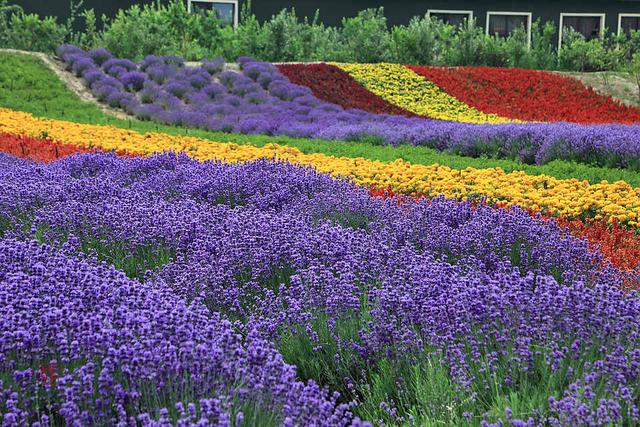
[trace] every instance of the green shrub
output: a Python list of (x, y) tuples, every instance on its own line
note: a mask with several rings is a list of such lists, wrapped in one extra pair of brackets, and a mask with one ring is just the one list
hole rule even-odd
[(563, 32), (563, 36), (562, 45), (558, 55), (559, 66), (561, 69), (577, 71), (606, 71), (618, 69), (620, 65), (624, 60), (625, 52), (624, 48), (618, 41), (618, 39), (610, 34), (600, 38), (595, 38), (587, 41), (583, 35), (567, 27)]
[(18, 49), (32, 51), (44, 51), (46, 52), (55, 50), (59, 45), (63, 43), (67, 34), (67, 30), (65, 26), (58, 24), (56, 18), (52, 17), (41, 18), (36, 14), (26, 14), (20, 9), (11, 9), (4, 4), (0, 4), (1, 7), (6, 7), (5, 11), (11, 11), (9, 16), (2, 14), (0, 27), (3, 31), (0, 40), (3, 46)]
[(109, 50), (116, 56), (134, 59), (139, 59), (149, 54), (159, 54), (178, 50), (170, 30), (168, 19), (164, 16), (153, 12), (147, 7), (141, 9), (138, 5), (134, 5), (125, 11), (121, 9), (111, 22), (104, 15), (105, 29), (101, 37), (102, 45)]
[(446, 50), (450, 48), (450, 43), (455, 27), (445, 24), (440, 20), (431, 18), (426, 15), (421, 17), (414, 17), (407, 26), (394, 26), (391, 31), (390, 38), (390, 44), (388, 56), (388, 60), (392, 62), (431, 65), (441, 62), (443, 54)]
[(367, 9), (358, 13), (356, 17), (342, 19), (342, 28), (340, 33), (344, 49), (342, 53), (344, 57), (338, 59), (362, 63), (368, 63), (379, 62), (383, 60), (387, 54), (389, 47), (389, 35), (386, 18), (382, 7), (375, 9)]
[(555, 69), (557, 66), (557, 55), (554, 47), (556, 42), (557, 31), (556, 26), (553, 22), (547, 22), (543, 25), (539, 19), (532, 23), (531, 30), (531, 48), (529, 54), (532, 68), (541, 69)]
[(523, 26), (513, 31), (511, 35), (504, 40), (504, 50), (506, 58), (506, 66), (522, 68), (531, 68), (533, 63), (531, 48), (528, 44), (527, 34)]
[(293, 7), (291, 10), (284, 9), (263, 24), (264, 40), (264, 52), (261, 56), (263, 60), (287, 62), (296, 60), (302, 56), (302, 52), (297, 51), (302, 48), (301, 40), (302, 36), (301, 32), (306, 32), (309, 26), (300, 23)]
[(484, 30), (476, 25), (476, 19), (471, 19), (458, 27), (454, 30), (450, 47), (445, 53), (443, 59), (447, 65), (474, 65), (481, 64), (485, 35)]

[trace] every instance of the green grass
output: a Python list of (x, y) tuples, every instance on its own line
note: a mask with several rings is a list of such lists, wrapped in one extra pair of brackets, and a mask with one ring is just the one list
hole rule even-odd
[(640, 187), (640, 173), (627, 170), (605, 168), (557, 160), (544, 165), (528, 165), (516, 161), (490, 158), (472, 158), (440, 152), (429, 148), (404, 145), (397, 147), (380, 145), (376, 142), (332, 141), (294, 138), (279, 136), (247, 135), (203, 131), (139, 121), (134, 119), (122, 120), (107, 115), (94, 105), (82, 101), (74, 94), (39, 60), (30, 56), (0, 52), (0, 106), (31, 113), (36, 116), (92, 124), (106, 124), (142, 132), (162, 132), (174, 135), (191, 135), (211, 140), (261, 146), (271, 143), (283, 144), (295, 147), (306, 153), (322, 153), (335, 156), (360, 157), (388, 162), (398, 159), (403, 159), (412, 163), (430, 165), (436, 163), (456, 169), (500, 167), (507, 172), (521, 170), (533, 175), (543, 174), (563, 179), (576, 178), (594, 183), (604, 180), (611, 182), (623, 180), (636, 187)]

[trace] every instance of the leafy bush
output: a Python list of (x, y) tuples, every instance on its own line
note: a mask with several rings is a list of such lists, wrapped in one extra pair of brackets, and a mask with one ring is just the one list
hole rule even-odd
[(596, 38), (587, 41), (583, 35), (569, 28), (563, 31), (563, 42), (558, 57), (560, 69), (580, 71), (603, 71), (617, 69), (624, 59), (625, 51), (616, 38), (610, 35), (600, 38)]
[(485, 36), (483, 29), (477, 26), (475, 19), (472, 19), (456, 28), (453, 34), (451, 48), (446, 51), (444, 58), (444, 62), (449, 65), (473, 65), (481, 63), (483, 47)]
[(529, 54), (532, 68), (541, 69), (552, 69), (556, 68), (557, 60), (556, 52), (554, 48), (557, 31), (555, 24), (552, 22), (547, 22), (543, 25), (539, 19), (532, 23), (531, 32), (531, 48)]
[(32, 51), (53, 51), (64, 42), (67, 31), (65, 26), (58, 24), (56, 18), (52, 17), (41, 18), (35, 14), (26, 14), (20, 9), (15, 9), (8, 19), (3, 15), (3, 33), (0, 37), (3, 46), (18, 49)]
[(343, 46), (345, 50), (342, 54), (349, 57), (345, 59), (361, 63), (370, 63), (382, 61), (386, 56), (389, 46), (389, 36), (386, 19), (383, 8), (381, 7), (377, 9), (367, 9), (358, 13), (356, 17), (342, 19), (341, 37)]
[(453, 26), (445, 24), (440, 20), (429, 17), (427, 15), (420, 17), (414, 17), (407, 26), (394, 26), (391, 31), (390, 38), (390, 44), (388, 60), (392, 62), (400, 62), (429, 65), (440, 63), (443, 54), (449, 47), (452, 36), (455, 29)]

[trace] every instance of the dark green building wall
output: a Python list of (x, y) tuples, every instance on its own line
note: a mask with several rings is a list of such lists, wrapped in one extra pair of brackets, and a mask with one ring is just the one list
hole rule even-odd
[[(337, 25), (343, 16), (352, 16), (362, 9), (383, 6), (390, 25), (407, 23), (412, 16), (425, 14), (428, 9), (450, 9), (473, 10), (479, 25), (485, 26), (486, 11), (501, 11), (532, 12), (534, 20), (541, 17), (543, 21), (552, 20), (558, 24), (560, 13), (606, 13), (606, 26), (613, 31), (617, 31), (618, 13), (640, 13), (640, 0), (570, 0), (564, 1), (542, 0), (481, 0), (477, 1), (467, 0), (430, 0), (426, 1), (404, 0), (382, 1), (352, 0), (252, 0), (253, 10), (261, 20), (266, 19), (284, 8), (295, 7), (299, 16), (312, 16), (319, 8), (321, 20), (328, 25)], [(69, 12), (69, 0), (16, 0), (28, 12), (36, 12), (42, 15), (52, 15), (65, 19)], [(137, 4), (150, 3), (154, 0), (84, 0), (85, 8), (94, 8), (99, 16), (104, 13), (112, 17), (118, 9)]]

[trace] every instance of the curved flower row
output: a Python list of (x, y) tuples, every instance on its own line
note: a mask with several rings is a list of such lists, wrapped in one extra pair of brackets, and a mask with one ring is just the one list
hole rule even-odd
[(554, 73), (537, 70), (485, 67), (459, 67), (451, 68), (416, 66), (406, 66), (422, 76), (462, 102), (483, 112), (521, 120), (531, 121), (554, 122), (560, 121), (584, 124), (594, 124), (617, 123), (631, 124), (640, 122), (640, 109), (624, 105), (608, 96), (599, 94), (576, 79)]
[[(622, 227), (618, 222), (608, 223), (604, 220), (594, 221), (570, 220), (560, 217), (554, 219), (556, 224), (562, 228), (569, 230), (571, 234), (579, 238), (585, 238), (589, 243), (591, 250), (599, 250), (609, 262), (622, 271), (631, 271), (640, 266), (640, 235), (635, 230)], [(419, 200), (425, 196), (419, 194), (413, 197), (408, 197), (388, 189), (374, 188), (370, 190), (370, 196), (385, 199), (395, 199), (400, 205), (415, 198)], [(537, 216), (537, 212), (529, 210), (530, 215)], [(550, 217), (541, 217), (547, 221)]]
[(394, 105), (402, 108), (418, 115), (440, 120), (453, 121), (479, 124), (484, 123), (494, 124), (511, 122), (512, 120), (493, 114), (487, 114), (469, 106), (448, 94), (433, 83), (402, 65), (385, 63), (377, 64), (350, 64), (336, 63), (335, 65), (346, 72), (368, 90)]
[[(317, 138), (329, 140), (374, 141), (394, 145), (402, 144), (423, 145), (436, 149), (473, 157), (484, 156), (514, 159), (530, 164), (544, 164), (556, 158), (602, 166), (640, 170), (640, 138), (637, 126), (617, 125), (588, 126), (565, 123), (530, 123), (478, 124), (400, 116), (386, 113), (418, 114), (396, 106), (368, 90), (341, 69), (324, 64), (338, 74), (341, 88), (329, 90), (330, 78), (318, 89), (333, 102), (342, 95), (344, 107), (314, 97), (310, 88), (291, 83), (273, 64), (256, 62), (246, 58), (240, 60), (241, 72), (220, 71), (224, 61), (206, 61), (197, 67), (183, 67), (180, 58), (149, 56), (137, 64), (125, 59), (112, 58), (103, 48), (87, 52), (73, 46), (63, 46), (57, 51), (66, 67), (80, 77), (96, 98), (139, 118), (183, 127), (248, 134), (284, 135), (299, 138)], [(384, 65), (401, 71), (415, 85), (414, 92), (401, 85), (391, 75), (391, 92), (400, 90), (420, 108), (429, 108), (424, 102), (436, 102), (431, 106), (447, 111), (458, 109), (457, 113), (470, 113), (468, 107), (443, 92), (422, 77), (402, 66)], [(309, 66), (298, 65), (310, 79), (313, 75)], [(488, 117), (473, 117), (481, 121)]]
[(352, 423), (348, 405), (336, 402), (336, 398), (312, 382), (306, 384), (297, 380), (295, 368), (285, 363), (273, 345), (253, 333), (245, 340), (235, 331), (231, 323), (218, 314), (210, 314), (201, 302), (188, 304), (165, 284), (134, 281), (112, 267), (96, 266), (37, 243), (3, 239), (0, 243), (0, 344), (0, 373), (5, 381), (0, 381), (0, 418), (5, 426), (32, 425), (126, 425), (171, 426), (170, 411), (177, 410), (177, 425), (220, 426), (243, 423), (242, 407), (245, 401), (255, 406), (255, 410), (271, 411), (275, 419), (288, 421), (293, 425), (320, 425), (333, 426), (362, 425), (356, 420)]
[(317, 64), (283, 64), (277, 65), (280, 72), (294, 84), (305, 86), (312, 90), (314, 96), (324, 101), (339, 105), (345, 108), (354, 108), (377, 114), (386, 114), (410, 116), (416, 115), (389, 102), (367, 90), (352, 77), (342, 69), (332, 64), (319, 63)]
[[(264, 160), (240, 165), (193, 161), (183, 156), (161, 155), (140, 159), (124, 159), (100, 153), (64, 159), (46, 167), (0, 155), (0, 187), (6, 189), (0, 212), (8, 217), (31, 207), (30, 227), (19, 227), (28, 236), (47, 225), (43, 238), (65, 244), (64, 250), (74, 253), (90, 238), (118, 248), (106, 262), (148, 254), (151, 242), (177, 255), (146, 274), (148, 263), (137, 263), (146, 279), (134, 282), (104, 266), (97, 267), (18, 242), (0, 242), (0, 344), (6, 343), (1, 388), (15, 425), (34, 424), (34, 418), (22, 420), (40, 409), (66, 418), (58, 423), (85, 425), (215, 425), (267, 425), (256, 411), (263, 410), (275, 426), (326, 426), (347, 424), (350, 414), (313, 384), (295, 381), (295, 371), (283, 359), (302, 367), (315, 362), (323, 368), (310, 372), (345, 402), (361, 397), (349, 412), (385, 425), (406, 425), (407, 416), (423, 406), (423, 394), (413, 386), (407, 368), (429, 374), (428, 366), (441, 366), (443, 404), (454, 408), (448, 424), (461, 425), (467, 419), (523, 425), (636, 425), (638, 421), (640, 294), (621, 291), (618, 272), (598, 268), (599, 255), (589, 253), (586, 242), (530, 216), (521, 209), (499, 209), (441, 199), (399, 205), (370, 198), (368, 191), (304, 168)], [(389, 390), (404, 399), (388, 410), (366, 395), (381, 369), (389, 369), (408, 381), (391, 381)], [(244, 413), (245, 422), (233, 417), (245, 402), (259, 406)], [(420, 411), (417, 424), (442, 415)], [(168, 421), (158, 408), (175, 406)], [(209, 399), (220, 396), (214, 405), (217, 415), (207, 410)], [(232, 422), (215, 422), (221, 411)], [(489, 383), (494, 392), (477, 395)], [(588, 394), (581, 391), (585, 383), (594, 386)], [(39, 384), (32, 376), (44, 368)], [(510, 404), (526, 399), (527, 406)], [(281, 349), (281, 358), (269, 343)]]
[[(609, 224), (604, 221), (595, 221), (586, 222), (578, 220), (569, 221), (557, 217), (557, 223), (562, 227), (568, 228), (575, 237), (588, 239), (592, 249), (596, 248), (616, 267), (624, 271), (631, 271), (640, 265), (640, 235), (636, 234), (634, 230), (622, 227), (616, 222)], [(57, 143), (49, 140), (10, 134), (0, 134), (0, 151), (9, 154), (42, 162), (47, 162), (65, 157), (72, 154), (92, 151), (74, 145)], [(369, 191), (372, 197), (396, 198), (403, 203), (407, 198), (387, 190), (373, 188)], [(537, 212), (531, 212), (534, 216)]]
[(46, 135), (53, 140), (89, 148), (97, 148), (104, 151), (116, 151), (134, 155), (146, 155), (163, 151), (186, 152), (189, 156), (201, 160), (215, 159), (231, 162), (252, 160), (262, 158), (276, 158), (299, 164), (312, 166), (319, 171), (353, 179), (356, 183), (372, 188), (391, 188), (395, 191), (406, 194), (443, 195), (448, 198), (463, 199), (485, 197), (488, 202), (522, 206), (552, 216), (565, 216), (569, 218), (588, 218), (613, 220), (635, 227), (640, 217), (640, 188), (635, 188), (623, 181), (612, 183), (605, 181), (595, 184), (575, 179), (558, 179), (543, 175), (532, 176), (520, 171), (508, 173), (499, 168), (455, 170), (444, 166), (412, 164), (401, 159), (388, 163), (360, 158), (335, 157), (319, 153), (306, 154), (292, 147), (269, 144), (262, 147), (216, 142), (194, 137), (152, 133), (143, 134), (110, 126), (88, 125), (56, 120), (40, 119), (26, 113), (0, 109), (0, 132), (37, 136)]

